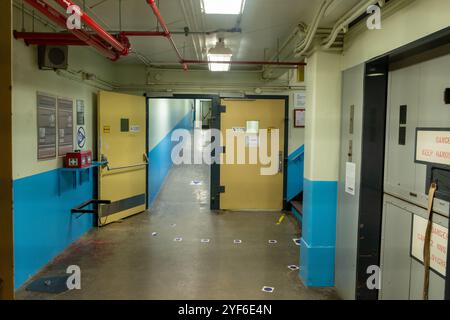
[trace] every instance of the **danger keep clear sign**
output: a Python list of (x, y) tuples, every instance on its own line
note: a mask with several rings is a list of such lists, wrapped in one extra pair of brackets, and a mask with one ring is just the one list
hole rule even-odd
[[(430, 267), (441, 275), (445, 277), (446, 275), (447, 252), (448, 236), (448, 229), (438, 224), (434, 223), (433, 222), (430, 247), (431, 250), (430, 255)], [(414, 215), (411, 255), (419, 261), (423, 262), (423, 251), (426, 231), (428, 220), (417, 215)]]
[(416, 162), (429, 164), (450, 165), (450, 129), (445, 129), (427, 128), (421, 129), (417, 129), (416, 144)]

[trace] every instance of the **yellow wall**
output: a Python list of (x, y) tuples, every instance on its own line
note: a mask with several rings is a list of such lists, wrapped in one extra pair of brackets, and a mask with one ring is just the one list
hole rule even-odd
[(412, 0), (409, 4), (389, 17), (382, 18), (382, 30), (370, 30), (363, 28), (364, 32), (350, 32), (346, 35), (344, 43), (343, 64), (343, 70), (345, 70), (414, 41), (450, 26), (450, 0)]

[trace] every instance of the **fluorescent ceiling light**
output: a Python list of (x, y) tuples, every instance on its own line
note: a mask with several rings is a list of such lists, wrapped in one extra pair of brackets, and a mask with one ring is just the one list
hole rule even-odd
[[(208, 55), (209, 67), (210, 71), (217, 72), (225, 72), (230, 70), (230, 64), (222, 62), (230, 62), (232, 58), (232, 51), (224, 45), (223, 39), (220, 39), (216, 46), (208, 51)], [(223, 63), (213, 63), (218, 61)]]
[(206, 14), (233, 14), (235, 15), (242, 14), (244, 10), (246, 0), (203, 0), (203, 9)]

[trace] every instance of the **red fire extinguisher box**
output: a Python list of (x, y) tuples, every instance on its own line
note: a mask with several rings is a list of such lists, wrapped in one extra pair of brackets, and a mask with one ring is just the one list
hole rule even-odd
[(67, 168), (84, 168), (88, 167), (92, 165), (92, 153), (89, 149), (88, 151), (76, 151), (68, 153), (66, 155), (64, 159), (64, 167)]

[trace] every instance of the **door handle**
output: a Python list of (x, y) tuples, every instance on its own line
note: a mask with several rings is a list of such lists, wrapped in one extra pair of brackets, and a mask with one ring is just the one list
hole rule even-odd
[[(142, 163), (130, 165), (119, 167), (115, 167), (113, 168), (109, 167), (109, 163), (106, 164), (107, 171), (115, 171), (125, 169), (135, 168), (143, 166), (147, 166), (149, 163), (149, 159), (146, 153), (144, 153), (143, 156), (143, 160), (144, 162)], [(104, 158), (105, 159), (106, 159), (105, 161), (107, 161), (107, 157), (105, 157), (107, 156), (102, 154), (102, 162)]]
[(147, 163), (140, 163), (142, 164), (137, 164), (125, 166), (112, 168), (108, 167), (107, 166), (108, 171), (115, 171), (124, 169), (128, 169), (133, 168), (142, 167), (147, 165)]

